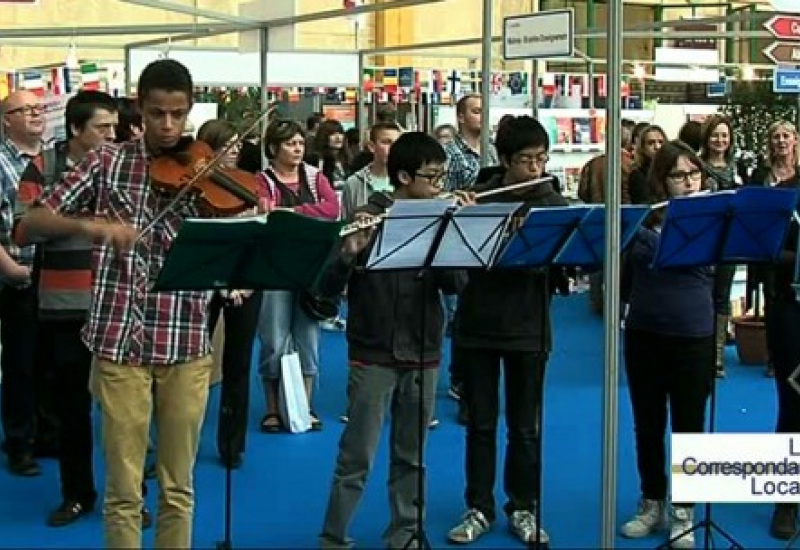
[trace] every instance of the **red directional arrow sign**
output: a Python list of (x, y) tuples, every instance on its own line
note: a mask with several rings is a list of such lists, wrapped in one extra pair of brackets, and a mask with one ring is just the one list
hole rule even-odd
[(783, 15), (779, 15), (769, 19), (764, 25), (765, 29), (771, 33), (777, 38), (781, 40), (800, 40), (800, 16)]

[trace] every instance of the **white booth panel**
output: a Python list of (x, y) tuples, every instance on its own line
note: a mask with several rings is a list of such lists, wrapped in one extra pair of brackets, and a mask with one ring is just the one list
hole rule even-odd
[[(358, 54), (311, 52), (303, 52), (268, 52), (267, 57), (267, 85), (278, 87), (349, 87), (358, 86), (360, 82)], [(196, 86), (230, 86), (235, 87), (260, 86), (260, 66), (258, 53), (241, 53), (231, 50), (174, 50), (169, 51), (169, 57), (183, 63), (191, 73)], [(137, 83), (139, 75), (147, 64), (164, 55), (164, 49), (133, 49), (130, 54), (131, 64), (130, 72), (132, 83)]]

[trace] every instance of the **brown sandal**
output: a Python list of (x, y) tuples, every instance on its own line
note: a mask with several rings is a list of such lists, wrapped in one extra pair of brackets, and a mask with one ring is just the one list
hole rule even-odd
[(315, 412), (311, 411), (309, 413), (311, 420), (311, 431), (321, 431), (323, 427), (323, 423), (316, 414)]
[(280, 433), (286, 430), (281, 419), (279, 415), (274, 413), (272, 413), (264, 416), (261, 421), (260, 426), (261, 431), (265, 433)]

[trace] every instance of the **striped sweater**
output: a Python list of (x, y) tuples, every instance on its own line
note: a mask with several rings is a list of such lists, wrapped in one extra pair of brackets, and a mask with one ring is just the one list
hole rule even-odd
[[(34, 281), (38, 283), (39, 317), (43, 320), (84, 320), (91, 301), (92, 269), (92, 245), (87, 239), (74, 237), (44, 242), (38, 245), (34, 270)], [(63, 172), (70, 167), (67, 157), (66, 143), (58, 143), (53, 151), (46, 151), (31, 161), (23, 173), (19, 185), (16, 215), (17, 221), (23, 216), (29, 207), (41, 199), (60, 178)], [(17, 223), (14, 238), (19, 243), (25, 243), (27, 239)]]

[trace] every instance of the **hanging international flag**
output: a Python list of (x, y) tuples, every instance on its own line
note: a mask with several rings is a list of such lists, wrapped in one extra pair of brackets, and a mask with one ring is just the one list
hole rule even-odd
[(433, 70), (431, 75), (430, 90), (432, 93), (439, 94), (444, 91), (444, 76), (442, 71), (438, 70)]
[(397, 69), (383, 69), (383, 81), (382, 83), (387, 92), (392, 93), (396, 92), (398, 85), (398, 73)]
[(413, 88), (414, 84), (414, 71), (413, 67), (402, 67), (398, 69), (398, 84), (399, 88), (407, 91)]
[(504, 86), (505, 80), (505, 75), (502, 73), (491, 73), (491, 86), (490, 90), (493, 95), (498, 95), (501, 91)]
[(32, 92), (38, 96), (45, 96), (45, 83), (42, 74), (38, 72), (26, 72), (23, 74), (22, 89)]
[(87, 63), (80, 66), (82, 89), (85, 90), (100, 90), (100, 76), (97, 65), (94, 63)]
[(362, 75), (362, 89), (366, 92), (372, 92), (375, 87), (375, 69), (365, 68)]
[(461, 88), (461, 73), (456, 70), (452, 70), (448, 78), (448, 92), (452, 95), (456, 96), (460, 94)]
[(607, 97), (607, 83), (605, 75), (594, 76), (594, 85), (595, 93), (596, 97), (604, 98)]
[(51, 68), (51, 92), (55, 95), (65, 95), (71, 93), (72, 89), (70, 72), (69, 68), (65, 66)]
[(13, 90), (13, 73), (0, 72), (0, 100), (5, 99)]
[(527, 94), (527, 75), (520, 72), (513, 72), (508, 75), (508, 87), (512, 95), (522, 95)]

